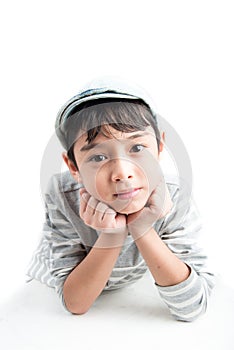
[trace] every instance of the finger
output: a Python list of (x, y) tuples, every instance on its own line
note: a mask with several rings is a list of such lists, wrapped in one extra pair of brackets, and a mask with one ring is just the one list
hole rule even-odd
[(79, 192), (80, 196), (84, 193), (88, 193), (84, 187), (80, 187), (82, 188), (79, 188)]
[(117, 213), (112, 209), (108, 207), (105, 211), (102, 219), (102, 222), (105, 227), (114, 228), (112, 229), (116, 228), (116, 220), (115, 220)]
[(95, 214), (96, 207), (99, 202), (100, 201), (96, 200), (93, 196), (90, 196), (88, 200), (88, 202), (86, 208), (85, 213), (90, 216)]
[(103, 220), (105, 213), (105, 211), (109, 208), (105, 203), (101, 202), (99, 202), (96, 207), (96, 215), (98, 220), (101, 221)]
[(86, 210), (87, 204), (90, 197), (90, 196), (87, 191), (86, 192), (83, 188), (82, 191), (80, 189), (80, 215), (82, 218)]

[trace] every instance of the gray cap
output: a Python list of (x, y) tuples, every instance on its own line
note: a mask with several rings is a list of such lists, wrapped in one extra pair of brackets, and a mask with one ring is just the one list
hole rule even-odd
[(88, 101), (97, 99), (110, 98), (133, 99), (139, 99), (149, 106), (153, 116), (157, 120), (157, 116), (156, 109), (152, 100), (149, 95), (145, 94), (147, 93), (139, 87), (135, 85), (131, 85), (117, 78), (110, 77), (112, 78), (104, 78), (91, 81), (90, 83), (86, 85), (79, 91), (77, 95), (68, 100), (62, 107), (58, 113), (56, 120), (55, 127), (56, 134), (61, 143), (67, 151), (70, 146), (68, 143), (65, 123), (71, 114), (72, 110), (79, 105)]

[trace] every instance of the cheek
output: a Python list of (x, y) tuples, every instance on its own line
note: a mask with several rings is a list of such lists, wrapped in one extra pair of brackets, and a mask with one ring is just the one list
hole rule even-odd
[(98, 200), (103, 200), (104, 193), (108, 190), (107, 181), (107, 175), (103, 168), (104, 167), (102, 167), (95, 169), (94, 167), (90, 168), (91, 167), (85, 165), (80, 169), (80, 173), (82, 180), (82, 182), (87, 191)]
[(155, 155), (154, 155), (150, 152), (146, 151), (145, 153), (144, 151), (144, 157), (138, 157), (140, 158), (136, 160), (136, 165), (138, 169), (139, 174), (141, 174), (141, 177), (145, 184), (146, 188), (148, 188), (149, 195), (150, 195), (152, 191), (156, 188), (161, 180), (163, 175), (162, 172), (159, 162)]

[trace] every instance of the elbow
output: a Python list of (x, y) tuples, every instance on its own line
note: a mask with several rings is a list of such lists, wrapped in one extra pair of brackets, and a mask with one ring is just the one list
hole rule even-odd
[(187, 315), (177, 315), (173, 314), (173, 316), (175, 319), (177, 321), (189, 323), (196, 321), (199, 317), (200, 318), (201, 315), (200, 314), (192, 317), (191, 316), (187, 317)]
[(71, 311), (70, 312), (74, 315), (83, 315), (87, 313), (88, 311), (89, 310), (77, 309), (71, 309)]
[(89, 310), (89, 309), (90, 308), (79, 305), (70, 303), (65, 303), (66, 309), (71, 313), (74, 315), (82, 315), (86, 314)]
[(207, 309), (207, 305), (206, 304), (202, 304), (198, 306), (191, 311), (190, 309), (190, 312), (182, 312), (182, 310), (178, 311), (178, 312), (174, 310), (174, 312), (172, 312), (172, 316), (176, 319), (174, 320), (185, 322), (194, 322), (205, 314)]
[(92, 305), (88, 304), (87, 300), (88, 299), (83, 296), (74, 295), (69, 288), (68, 289), (66, 284), (65, 283), (63, 290), (62, 296), (63, 302), (63, 304), (66, 310), (72, 314), (77, 315), (82, 315), (86, 314), (89, 310), (91, 306)]
[(173, 305), (168, 305), (172, 315), (177, 321), (189, 322), (193, 322), (202, 317), (205, 315), (208, 309), (209, 301), (209, 295), (206, 290), (207, 289), (202, 288), (192, 296), (186, 300), (179, 302), (173, 302)]
[(73, 300), (67, 296), (65, 297), (63, 293), (63, 304), (66, 310), (72, 314), (77, 315), (83, 315), (87, 313), (89, 311), (90, 307), (90, 306), (84, 303), (82, 303), (76, 300)]

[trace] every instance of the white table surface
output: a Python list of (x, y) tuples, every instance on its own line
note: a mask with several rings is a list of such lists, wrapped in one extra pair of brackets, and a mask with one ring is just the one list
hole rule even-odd
[(128, 287), (116, 291), (106, 292), (101, 295), (87, 314), (78, 316), (70, 314), (64, 310), (53, 290), (35, 281), (23, 285), (7, 300), (0, 307), (0, 346), (2, 350), (67, 349), (154, 349), (158, 350), (177, 349), (201, 350), (205, 349), (220, 350), (234, 350), (234, 290), (219, 279), (212, 296), (208, 312), (198, 320), (192, 323), (177, 322), (171, 317), (167, 308), (160, 298), (151, 276), (148, 271), (142, 279)]

